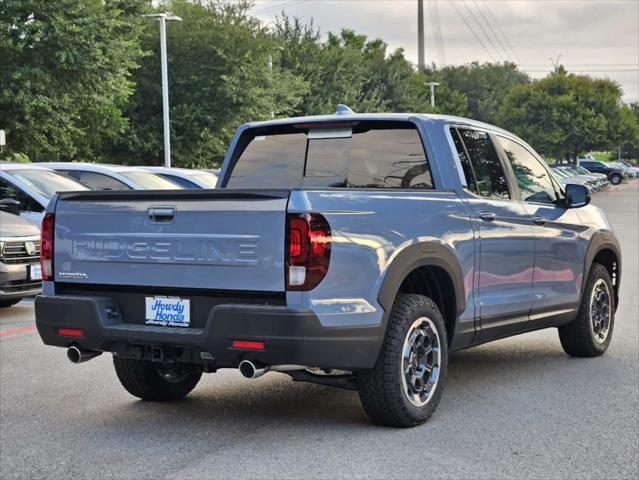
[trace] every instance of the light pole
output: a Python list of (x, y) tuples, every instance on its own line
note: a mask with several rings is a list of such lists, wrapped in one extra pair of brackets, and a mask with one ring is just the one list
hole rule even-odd
[(180, 17), (172, 15), (168, 13), (160, 13), (156, 14), (146, 14), (145, 17), (158, 18), (160, 27), (160, 45), (161, 67), (162, 82), (163, 116), (164, 148), (165, 167), (171, 167), (170, 137), (169, 114), (168, 79), (167, 53), (166, 40), (166, 21), (182, 21)]
[(441, 85), (437, 82), (426, 82), (426, 85), (430, 87), (431, 97), (431, 107), (435, 108), (435, 102), (434, 87)]
[[(272, 88), (272, 81), (273, 63), (273, 59), (272, 54), (269, 53), (268, 58), (269, 79), (269, 84)], [(275, 118), (275, 114), (274, 111), (270, 111), (270, 117), (271, 119)]]

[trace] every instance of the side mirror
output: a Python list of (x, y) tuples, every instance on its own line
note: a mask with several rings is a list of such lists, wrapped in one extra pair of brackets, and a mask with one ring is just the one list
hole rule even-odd
[(568, 208), (577, 208), (585, 206), (589, 204), (591, 200), (590, 192), (588, 188), (584, 185), (572, 184), (567, 184), (565, 187), (565, 206)]
[(20, 214), (20, 202), (11, 198), (7, 198), (0, 200), (0, 210), (9, 213), (16, 215)]

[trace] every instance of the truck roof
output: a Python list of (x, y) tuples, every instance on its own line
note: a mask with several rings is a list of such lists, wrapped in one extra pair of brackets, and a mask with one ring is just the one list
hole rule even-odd
[(323, 123), (357, 121), (417, 121), (426, 123), (452, 124), (469, 126), (497, 131), (512, 136), (512, 133), (490, 124), (462, 117), (447, 115), (416, 113), (344, 113), (338, 114), (296, 117), (277, 119), (263, 121), (249, 122), (243, 125), (244, 128), (251, 128), (260, 126), (281, 125), (301, 123)]

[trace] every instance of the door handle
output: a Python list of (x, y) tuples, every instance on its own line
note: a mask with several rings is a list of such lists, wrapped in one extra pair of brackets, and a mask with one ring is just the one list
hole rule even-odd
[(490, 212), (480, 212), (479, 215), (480, 219), (485, 220), (483, 221), (491, 222), (495, 220), (496, 216), (494, 213)]
[(545, 218), (539, 216), (535, 216), (533, 219), (533, 223), (536, 225), (541, 226), (545, 225), (547, 221)]
[(162, 223), (169, 223), (173, 221), (176, 213), (176, 207), (156, 207), (154, 208), (148, 208), (148, 216), (151, 222)]

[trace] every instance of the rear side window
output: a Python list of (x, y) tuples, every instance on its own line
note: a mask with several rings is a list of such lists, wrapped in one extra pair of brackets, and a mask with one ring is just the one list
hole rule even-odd
[(479, 195), (485, 197), (506, 199), (510, 198), (506, 177), (501, 162), (489, 136), (486, 132), (460, 128), (458, 130), (471, 162), (475, 176), (475, 181)]
[(340, 135), (334, 138), (324, 129), (315, 127), (306, 130), (302, 133), (295, 133), (255, 136), (241, 154), (234, 167), (226, 186), (232, 188), (291, 188), (301, 186), (359, 188), (380, 188), (429, 189), (433, 188), (432, 176), (419, 134), (413, 124), (406, 122), (363, 122), (344, 128), (339, 127)]

